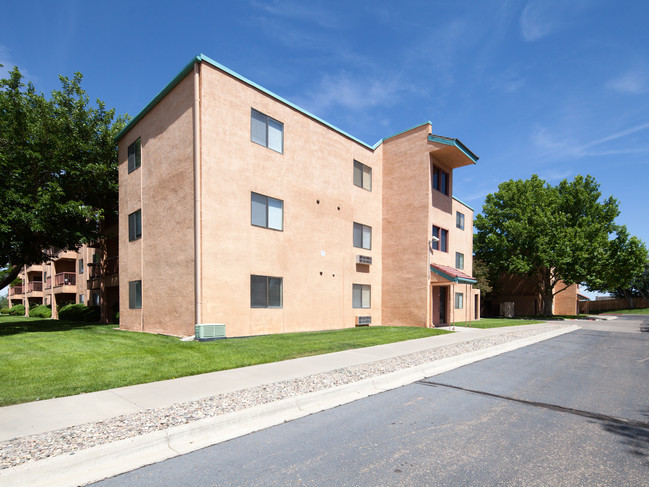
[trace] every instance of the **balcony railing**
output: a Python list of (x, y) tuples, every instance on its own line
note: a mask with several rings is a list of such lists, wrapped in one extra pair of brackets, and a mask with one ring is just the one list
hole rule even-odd
[(119, 270), (119, 260), (118, 256), (114, 256), (116, 257), (107, 258), (106, 261), (106, 269), (105, 273), (108, 275), (114, 274), (118, 274)]
[(18, 286), (10, 287), (9, 295), (18, 295), (23, 294), (23, 286), (21, 285), (22, 286)]
[(58, 287), (66, 285), (76, 285), (76, 273), (64, 272), (63, 273), (59, 273), (55, 275), (55, 287)]
[(45, 282), (45, 289), (51, 289), (52, 285), (51, 280), (51, 276), (47, 276)]
[(33, 281), (28, 283), (27, 287), (27, 291), (30, 292), (39, 292), (43, 290), (43, 285), (42, 281)]

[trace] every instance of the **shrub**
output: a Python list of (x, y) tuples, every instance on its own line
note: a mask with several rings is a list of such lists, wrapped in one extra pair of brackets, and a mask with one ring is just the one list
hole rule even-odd
[(42, 305), (37, 305), (39, 306), (30, 307), (29, 314), (30, 317), (51, 318), (52, 312), (50, 306)]
[(0, 314), (5, 314), (5, 315), (9, 314), (10, 310), (8, 307), (2, 307), (4, 308), (0, 309)]
[(97, 306), (87, 306), (78, 302), (77, 304), (69, 304), (62, 307), (59, 311), (59, 320), (75, 321), (98, 322), (100, 318), (100, 308)]
[(9, 311), (9, 314), (13, 316), (24, 316), (25, 312), (25, 306), (21, 304), (13, 306)]

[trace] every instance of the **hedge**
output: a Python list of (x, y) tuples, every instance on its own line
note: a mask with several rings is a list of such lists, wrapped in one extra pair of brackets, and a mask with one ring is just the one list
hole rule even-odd
[(50, 306), (44, 305), (37, 305), (39, 306), (30, 307), (29, 314), (30, 317), (51, 318), (52, 312)]
[(59, 311), (59, 319), (62, 320), (74, 321), (97, 322), (100, 320), (100, 310), (99, 306), (87, 306), (78, 302), (77, 304), (69, 304), (62, 307)]
[(13, 316), (24, 316), (25, 314), (25, 306), (21, 304), (13, 306), (9, 311), (9, 314)]

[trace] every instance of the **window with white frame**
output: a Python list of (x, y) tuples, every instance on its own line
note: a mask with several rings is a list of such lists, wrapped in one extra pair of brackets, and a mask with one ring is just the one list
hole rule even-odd
[(462, 293), (455, 293), (455, 309), (463, 309), (464, 307), (464, 294)]
[(359, 248), (370, 250), (371, 248), (371, 244), (372, 230), (370, 226), (369, 226), (354, 222), (353, 225), (353, 246)]
[(456, 211), (456, 227), (460, 229), (464, 230), (465, 226), (465, 215), (462, 213), (458, 211), (457, 213)]
[(252, 308), (281, 308), (283, 305), (283, 278), (257, 275), (251, 275), (250, 292)]
[(283, 201), (253, 192), (251, 194), (251, 225), (282, 231), (283, 229)]
[(459, 252), (456, 252), (456, 263), (455, 267), (458, 269), (463, 270), (464, 268), (464, 254)]
[(371, 308), (371, 285), (353, 284), (353, 308)]
[(372, 187), (372, 169), (368, 166), (358, 161), (354, 160), (354, 174), (353, 181), (355, 185), (364, 189), (371, 191)]
[(256, 143), (269, 148), (283, 154), (283, 123), (276, 120), (254, 109), (251, 109), (251, 140)]

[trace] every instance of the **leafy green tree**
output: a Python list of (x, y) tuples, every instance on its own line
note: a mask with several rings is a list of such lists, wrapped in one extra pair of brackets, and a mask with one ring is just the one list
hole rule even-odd
[(0, 295), (0, 309), (2, 309), (8, 307), (9, 304), (8, 295)]
[(645, 300), (649, 300), (649, 261), (646, 261), (635, 274), (635, 277), (626, 286), (618, 287), (613, 293), (616, 297), (623, 298), (628, 300), (632, 309), (634, 306), (634, 298), (644, 298)]
[(114, 108), (107, 110), (99, 99), (93, 107), (81, 86), (82, 74), (76, 73), (72, 79), (60, 76), (61, 87), (51, 93), (50, 99), (37, 92), (31, 83), (25, 84), (18, 68), (14, 68), (7, 79), (0, 80), (0, 172), (3, 176), (3, 187), (0, 193), (0, 267), (6, 270), (0, 274), (0, 289), (16, 278), (23, 264), (36, 264), (48, 260), (48, 248), (74, 248), (81, 242), (97, 238), (101, 221), (109, 212), (116, 213), (118, 181), (117, 152), (114, 138), (125, 123), (125, 117), (115, 118)]
[(612, 197), (602, 200), (599, 185), (593, 177), (578, 176), (572, 181), (564, 180), (556, 186), (551, 186), (534, 174), (529, 180), (511, 180), (500, 184), (497, 192), (486, 197), (483, 212), (475, 218), (474, 250), (477, 258), (488, 264), (489, 268), (500, 274), (511, 273), (530, 278), (535, 285), (543, 303), (543, 314), (551, 315), (554, 296), (575, 283), (583, 283), (590, 289), (602, 289), (619, 277), (611, 265), (616, 259), (613, 250), (618, 246), (637, 245), (637, 238), (630, 245), (626, 228), (615, 225), (615, 219), (619, 214), (617, 201)]

